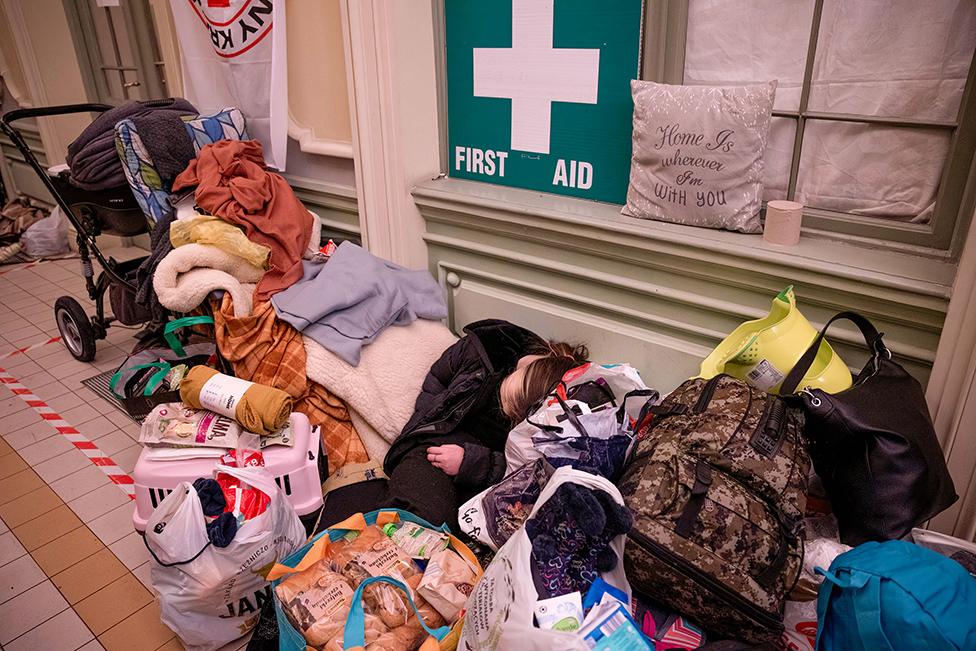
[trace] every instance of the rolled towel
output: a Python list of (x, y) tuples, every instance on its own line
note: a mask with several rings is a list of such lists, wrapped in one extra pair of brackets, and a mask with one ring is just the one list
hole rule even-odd
[(267, 435), (283, 427), (288, 421), (293, 405), (293, 399), (284, 391), (226, 375), (206, 366), (193, 366), (180, 383), (180, 399), (188, 406), (198, 409), (206, 409), (235, 419), (245, 430), (261, 435)]

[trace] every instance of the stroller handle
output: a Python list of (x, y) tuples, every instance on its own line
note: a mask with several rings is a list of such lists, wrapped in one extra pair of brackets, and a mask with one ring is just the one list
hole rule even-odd
[(34, 117), (42, 117), (87, 112), (103, 112), (109, 110), (114, 107), (109, 105), (100, 103), (84, 103), (80, 104), (76, 104), (17, 109), (7, 112), (0, 117), (0, 121), (4, 126), (8, 126), (13, 122), (17, 120)]

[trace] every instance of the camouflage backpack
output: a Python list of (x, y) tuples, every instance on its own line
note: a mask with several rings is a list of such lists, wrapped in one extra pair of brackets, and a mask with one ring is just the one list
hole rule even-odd
[(635, 455), (618, 486), (635, 519), (626, 547), (625, 561), (628, 577), (635, 588), (700, 622), (706, 629), (737, 639), (757, 643), (776, 640), (782, 632), (784, 600), (798, 578), (803, 557), (799, 523), (803, 515), (810, 461), (800, 435), (800, 415), (778, 398), (724, 374), (708, 380), (692, 379), (682, 384), (652, 411), (653, 417), (639, 429)]

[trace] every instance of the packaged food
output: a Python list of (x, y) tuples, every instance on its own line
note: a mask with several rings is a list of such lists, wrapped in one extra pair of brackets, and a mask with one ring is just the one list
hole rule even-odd
[[(419, 571), (411, 558), (389, 539), (377, 525), (371, 525), (356, 535), (330, 544), (327, 554), (335, 563), (340, 573), (349, 580), (353, 587), (357, 587), (364, 579), (375, 576), (387, 576), (405, 583), (414, 576), (419, 576)], [(411, 615), (409, 606), (399, 592), (388, 584), (379, 583), (370, 586), (363, 592), (367, 611), (379, 616), (388, 627), (396, 627), (405, 624)]]
[(577, 591), (571, 593), (537, 601), (534, 610), (538, 627), (547, 630), (570, 632), (579, 629), (583, 618), (583, 612), (581, 594)]
[[(334, 570), (331, 561), (323, 559), (305, 571), (288, 577), (275, 588), (284, 613), (295, 628), (302, 633), (309, 645), (319, 648), (342, 649), (344, 626), (351, 606), (354, 588), (349, 580)], [(375, 614), (365, 612), (365, 640), (368, 645), (390, 630)]]
[[(413, 651), (419, 648), (428, 635), (416, 617), (411, 610), (408, 620), (402, 625), (390, 629), (388, 633), (381, 635), (371, 642), (367, 641), (367, 651)], [(445, 625), (445, 621), (440, 615), (417, 591), (421, 577), (420, 573), (410, 577), (405, 583), (414, 592), (413, 599), (419, 613), (428, 627), (435, 628)], [(333, 651), (340, 651), (341, 645)], [(379, 586), (370, 586), (368, 589)]]
[(401, 522), (397, 523), (389, 523), (383, 527), (383, 532), (392, 539), (394, 543), (413, 558), (428, 559), (435, 553), (447, 548), (449, 544), (449, 539), (447, 535), (441, 532), (433, 530), (412, 522)]
[[(341, 638), (343, 626), (350, 607), (354, 590), (348, 581), (340, 574), (330, 570), (328, 561), (323, 559), (305, 571), (288, 577), (276, 587), (276, 592), (286, 616), (295, 628), (302, 633), (309, 644), (313, 646), (323, 646), (337, 636)], [(367, 622), (367, 636), (370, 627)]]
[(429, 561), (418, 587), (417, 592), (433, 606), (442, 617), (450, 623), (456, 621), (474, 587), (476, 580), (475, 572), (471, 568), (460, 556), (450, 549), (445, 549), (433, 555)]
[(201, 447), (236, 448), (241, 432), (240, 426), (232, 419), (209, 411), (190, 408), (179, 402), (160, 404), (153, 408), (143, 422), (140, 433), (140, 444), (151, 447)]
[[(351, 532), (345, 537), (330, 543), (322, 559), (303, 572), (284, 578), (275, 589), (285, 614), (294, 627), (302, 633), (310, 646), (327, 651), (341, 651), (343, 647), (343, 632), (354, 592), (363, 580), (372, 576), (387, 576), (402, 581), (412, 592), (412, 598), (426, 624), (432, 628), (445, 625), (444, 618), (421, 595), (418, 590), (422, 575), (412, 560), (384, 534), (380, 527), (372, 525), (360, 532)], [(377, 583), (369, 586), (362, 592), (366, 627), (365, 641), (369, 651), (413, 651), (421, 645), (427, 635), (414, 614), (404, 594), (389, 584)]]

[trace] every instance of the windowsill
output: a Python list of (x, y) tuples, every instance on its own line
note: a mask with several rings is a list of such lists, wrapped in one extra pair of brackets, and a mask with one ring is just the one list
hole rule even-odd
[(657, 242), (740, 258), (746, 264), (751, 260), (898, 289), (945, 300), (949, 297), (956, 268), (954, 263), (917, 254), (875, 247), (857, 240), (843, 241), (805, 232), (798, 246), (779, 246), (766, 243), (760, 234), (747, 234), (631, 218), (620, 214), (620, 206), (563, 196), (460, 179), (440, 178), (418, 184), (412, 193), (420, 205), (464, 207), (472, 211), (559, 223), (554, 226), (579, 238), (603, 239), (610, 236)]

